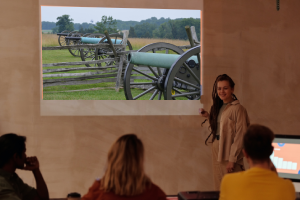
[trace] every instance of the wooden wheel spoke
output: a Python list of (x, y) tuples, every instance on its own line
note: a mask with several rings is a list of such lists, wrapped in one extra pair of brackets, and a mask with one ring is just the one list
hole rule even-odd
[(155, 77), (159, 78), (159, 74), (158, 76), (157, 73), (151, 68), (153, 67), (148, 66), (148, 67), (150, 70), (155, 76)]
[(156, 88), (156, 86), (154, 86), (150, 88), (140, 94), (133, 98), (133, 100), (135, 100), (143, 96)]
[(152, 96), (151, 96), (149, 100), (153, 100), (157, 94), (159, 90), (157, 89), (156, 89)]
[(133, 68), (133, 70), (151, 79), (157, 81), (158, 79), (149, 75), (144, 73), (140, 71), (135, 68)]
[(158, 100), (161, 100), (162, 92), (163, 91), (159, 91)]
[(173, 90), (180, 94), (182, 94), (182, 92), (177, 89), (173, 87)]
[(200, 90), (200, 87), (198, 86), (183, 80), (176, 77), (174, 77), (174, 80), (179, 81), (177, 82), (183, 83), (190, 86)]
[(200, 80), (190, 68), (185, 62), (183, 63), (186, 68), (189, 72), (197, 81), (198, 82), (200, 83)]

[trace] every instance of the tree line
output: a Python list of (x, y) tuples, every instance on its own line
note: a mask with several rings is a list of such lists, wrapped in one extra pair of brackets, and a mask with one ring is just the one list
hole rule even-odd
[(120, 30), (128, 30), (131, 28), (129, 27), (134, 27), (136, 25), (146, 23), (156, 24), (158, 26), (170, 20), (170, 18), (166, 18), (162, 17), (159, 19), (158, 19), (155, 17), (151, 17), (151, 18), (144, 20), (139, 21), (141, 22), (133, 21), (125, 21), (117, 20), (117, 28)]
[[(152, 17), (152, 18), (147, 19), (139, 22), (135, 21), (128, 21), (116, 20), (117, 23), (116, 24), (118, 30), (129, 30), (131, 26), (132, 27), (133, 27), (138, 24), (146, 23), (148, 23), (146, 22), (155, 24), (158, 26), (161, 24), (170, 20), (170, 18), (163, 18), (157, 19), (156, 17)], [(79, 30), (80, 28), (85, 29), (90, 29), (96, 25), (91, 20), (91, 23), (83, 22), (85, 23), (73, 23), (74, 29), (75, 30)], [(42, 21), (42, 30), (50, 30), (56, 27), (56, 22), (54, 22)]]
[(83, 22), (85, 23), (73, 23), (69, 15), (63, 15), (57, 18), (57, 22), (42, 22), (42, 29), (47, 30), (51, 29), (53, 33), (57, 33), (66, 30), (72, 31), (77, 30), (81, 33), (103, 33), (105, 29), (110, 33), (114, 33), (123, 30), (129, 30), (129, 37), (134, 38), (156, 38), (179, 39), (187, 40), (187, 35), (185, 31), (185, 26), (195, 26), (196, 32), (199, 40), (200, 36), (200, 18), (180, 18), (172, 20), (169, 18), (163, 18), (158, 19), (154, 17), (144, 20), (140, 22), (132, 21), (123, 21), (114, 19), (110, 16), (102, 16), (101, 21), (94, 24), (92, 20), (91, 23)]
[(183, 18), (181, 19), (169, 20), (159, 25), (149, 22), (145, 22), (141, 24), (138, 24), (133, 27), (130, 27), (129, 32), (129, 37), (134, 38), (134, 37), (141, 38), (158, 38), (177, 39), (181, 39), (185, 40), (189, 38), (188, 37), (185, 30), (185, 26), (195, 26), (196, 33), (199, 40), (200, 42), (200, 19), (188, 18)]

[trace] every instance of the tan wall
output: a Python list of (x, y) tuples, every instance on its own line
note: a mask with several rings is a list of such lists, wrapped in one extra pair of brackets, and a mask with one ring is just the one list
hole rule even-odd
[(241, 102), (247, 109), (252, 123), (261, 123), (270, 127), (278, 134), (296, 134), (300, 135), (299, 129), (300, 109), (300, 91), (298, 87), (300, 83), (300, 70), (299, 66), (300, 60), (300, 41), (299, 37), (300, 27), (300, 1), (290, 0), (280, 1), (281, 7), (279, 11), (276, 10), (276, 0), (260, 0), (248, 1), (230, 0), (226, 1), (218, 0), (211, 1), (205, 0), (203, 16), (202, 20), (203, 24), (203, 47), (202, 58), (204, 74), (204, 94), (202, 101), (207, 109), (210, 104), (212, 86), (217, 75), (226, 73), (232, 77), (236, 84), (236, 93)]
[[(207, 132), (206, 128), (201, 128), (199, 123), (202, 119), (196, 116), (170, 116), (92, 117), (54, 117), (40, 116), (40, 71), (39, 28), (39, 5), (36, 0), (16, 1), (1, 2), (0, 11), (1, 15), (0, 22), (1, 31), (0, 38), (0, 57), (1, 61), (0, 86), (0, 134), (8, 132), (14, 132), (28, 136), (27, 148), (29, 155), (37, 155), (40, 160), (42, 170), (48, 185), (52, 197), (64, 197), (68, 192), (75, 191), (85, 193), (95, 177), (101, 175), (108, 149), (114, 140), (123, 133), (136, 132), (143, 140), (146, 148), (146, 170), (150, 177), (168, 194), (175, 194), (179, 191), (188, 190), (208, 190), (213, 189), (210, 148), (203, 145)], [(236, 83), (236, 94), (248, 111), (252, 122), (267, 124), (277, 133), (290, 134), (298, 134), (299, 126), (297, 122), (300, 117), (300, 110), (298, 101), (300, 94), (298, 90), (300, 70), (299, 65), (300, 59), (298, 55), (300, 43), (299, 37), (300, 1), (292, 0), (281, 1), (281, 11), (276, 11), (274, 0), (258, 0), (250, 1), (230, 0), (226, 1), (221, 0), (205, 1), (204, 4), (202, 41), (203, 41), (202, 55), (204, 78), (204, 95), (201, 101), (207, 109), (211, 104), (210, 97), (212, 85), (216, 76), (222, 73), (228, 73)], [(24, 181), (33, 184), (33, 176), (28, 172), (19, 172)], [(165, 0), (160, 6), (183, 5), (184, 1)], [(159, 0), (146, 1), (142, 0), (148, 7), (155, 7)], [(132, 6), (136, 1), (129, 1), (128, 7)]]

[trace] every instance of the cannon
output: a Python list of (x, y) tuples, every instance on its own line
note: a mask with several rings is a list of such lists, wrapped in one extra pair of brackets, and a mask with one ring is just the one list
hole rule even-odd
[[(82, 60), (83, 61), (87, 61), (98, 60), (108, 58), (112, 58), (115, 56), (111, 55), (107, 55), (107, 53), (112, 52), (111, 46), (106, 48), (78, 48), (77, 51), (80, 52), (80, 56)], [(108, 42), (106, 36), (103, 34), (92, 34), (85, 37), (77, 37), (69, 36), (71, 37), (66, 37), (66, 40), (71, 41), (73, 41), (73, 43), (82, 44), (82, 43), (89, 44), (106, 43)], [(113, 44), (122, 44), (123, 39), (123, 35), (115, 33), (108, 35), (111, 39)], [(90, 64), (84, 64), (88, 67), (95, 66), (103, 66), (114, 65), (116, 61), (110, 61), (108, 62), (100, 63), (92, 65)], [(132, 47), (129, 41), (127, 39), (127, 43), (126, 45), (127, 50), (132, 50)], [(120, 48), (115, 48), (117, 52), (123, 50)]]
[[(104, 34), (93, 34), (89, 33), (83, 34), (76, 32), (77, 33), (68, 34), (68, 35), (64, 37), (65, 41), (65, 45), (78, 45), (82, 44), (81, 40), (80, 39), (81, 37), (86, 38), (95, 38), (95, 39), (104, 37)], [(72, 49), (68, 49), (71, 54), (72, 55), (76, 57), (81, 57), (80, 48), (74, 48)]]
[(60, 46), (65, 46), (66, 44), (66, 42), (65, 37), (69, 35), (70, 32), (66, 30), (60, 33), (57, 33), (58, 37), (58, 42)]
[(58, 42), (60, 46), (66, 46), (67, 44), (66, 36), (67, 37), (72, 37), (70, 36), (79, 37), (83, 36), (83, 34), (78, 32), (79, 31), (73, 31), (71, 32), (66, 30), (60, 33), (57, 33), (58, 37)]
[[(70, 37), (86, 37), (91, 34), (87, 33), (89, 34), (84, 34), (77, 32), (79, 31), (74, 31), (70, 32), (68, 31), (64, 31), (61, 33), (57, 33), (58, 37), (58, 42), (60, 46), (73, 45), (77, 45), (81, 43), (79, 41), (71, 40), (67, 39)], [(80, 51), (77, 49), (68, 49), (71, 54), (72, 55), (76, 57), (80, 57)]]
[[(124, 92), (127, 100), (136, 100), (147, 94), (152, 94), (149, 100), (153, 100), (157, 97), (158, 100), (183, 100), (199, 100), (201, 92), (200, 81), (200, 46), (196, 46), (185, 52), (177, 46), (167, 43), (160, 42), (147, 45), (136, 52), (129, 53), (127, 57), (128, 63), (126, 67), (123, 80), (124, 86)], [(146, 89), (144, 90), (137, 90), (136, 88)], [(161, 52), (165, 50), (165, 54)]]

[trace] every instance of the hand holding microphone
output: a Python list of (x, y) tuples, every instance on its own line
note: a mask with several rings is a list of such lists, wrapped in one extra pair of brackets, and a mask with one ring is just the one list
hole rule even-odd
[(203, 117), (208, 118), (209, 116), (208, 112), (206, 111), (202, 108), (200, 108), (199, 111), (199, 115)]

